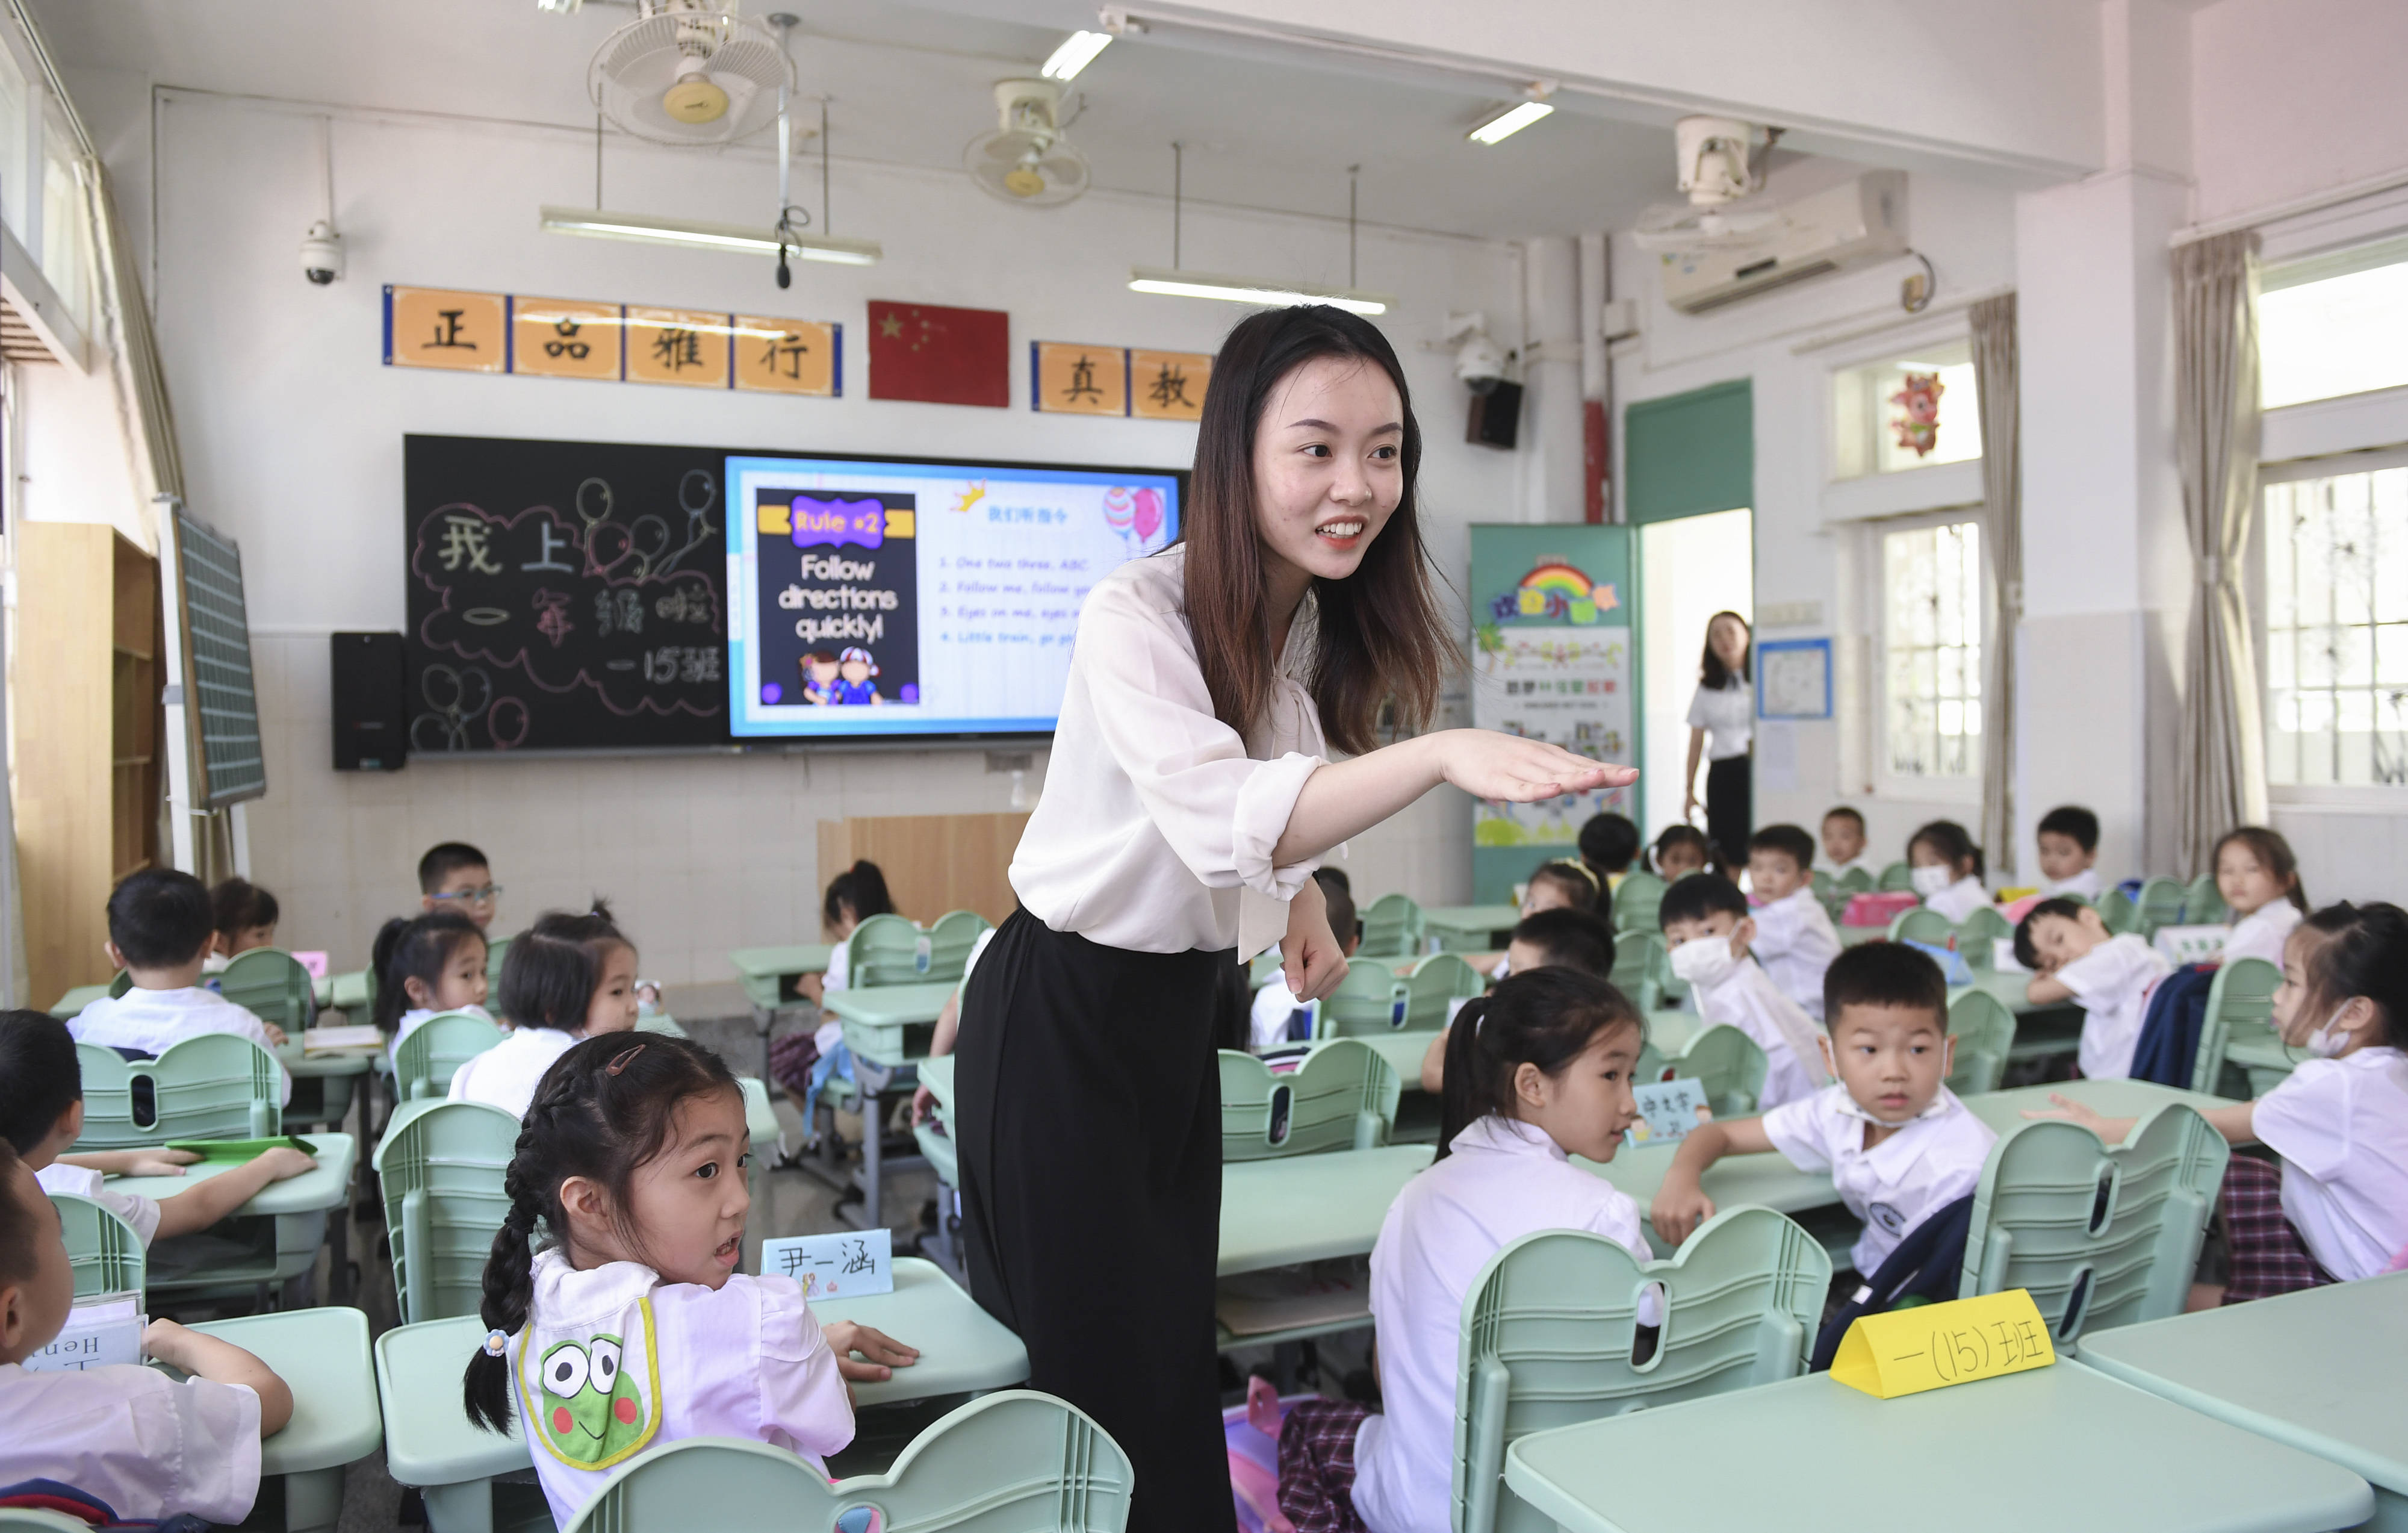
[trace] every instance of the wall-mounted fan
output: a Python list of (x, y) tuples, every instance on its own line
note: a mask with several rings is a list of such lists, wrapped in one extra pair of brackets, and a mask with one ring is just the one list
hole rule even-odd
[(1737, 120), (1692, 115), (1676, 123), (1679, 190), (1686, 195), (1686, 203), (1652, 206), (1637, 220), (1632, 239), (1641, 250), (1663, 252), (1748, 249), (1773, 243), (1785, 226), (1781, 208), (1758, 196), (1765, 183), (1765, 160), (1780, 132)]
[(780, 87), (794, 84), (793, 66), (769, 31), (738, 14), (738, 0), (638, 0), (639, 18), (612, 33), (597, 50), (589, 67), (589, 91), (596, 106), (610, 122), (637, 137), (672, 145), (710, 145), (736, 141), (771, 125), (780, 111)]
[(1084, 157), (1065, 139), (1059, 117), (1062, 89), (1056, 82), (1041, 79), (1012, 79), (998, 82), (995, 88), (999, 127), (974, 138), (965, 150), (965, 164), (979, 186), (999, 199), (1024, 206), (1056, 206), (1073, 200), (1087, 189), (1090, 172)]

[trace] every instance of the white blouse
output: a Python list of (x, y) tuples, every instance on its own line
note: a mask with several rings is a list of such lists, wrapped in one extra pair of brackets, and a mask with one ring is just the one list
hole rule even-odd
[(1695, 695), (1686, 721), (1691, 727), (1708, 731), (1707, 759), (1720, 761), (1747, 754), (1752, 739), (1753, 695), (1748, 683), (1733, 676), (1724, 688), (1713, 689), (1700, 685)]
[(1286, 903), (1319, 865), (1314, 859), (1276, 867), (1271, 856), (1306, 781), (1326, 760), (1320, 720), (1304, 682), (1314, 651), (1313, 602), (1310, 595), (1295, 617), (1266, 719), (1243, 736), (1215, 717), (1184, 611), (1183, 545), (1124, 565), (1095, 585), (1083, 608), (1042, 795), (1014, 854), (1009, 877), (1022, 904), (1051, 928), (1124, 950), (1154, 953), (1236, 949), (1242, 961), (1269, 946), (1285, 932)]

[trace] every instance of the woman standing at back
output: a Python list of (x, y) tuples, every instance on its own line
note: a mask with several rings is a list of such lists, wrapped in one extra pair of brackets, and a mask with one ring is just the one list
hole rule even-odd
[(1726, 609), (1710, 619), (1701, 662), (1699, 682), (1687, 719), (1690, 734), (1684, 781), (1684, 820), (1697, 808), (1696, 779), (1701, 756), (1708, 762), (1705, 795), (1706, 830), (1715, 866), (1735, 880), (1746, 862), (1752, 825), (1752, 637), (1745, 618)]

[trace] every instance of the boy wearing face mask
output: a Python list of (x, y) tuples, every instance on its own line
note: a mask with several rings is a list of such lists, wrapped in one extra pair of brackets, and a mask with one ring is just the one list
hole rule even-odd
[(1675, 976), (1692, 988), (1699, 1016), (1706, 1024), (1729, 1024), (1747, 1034), (1764, 1049), (1769, 1066), (1757, 1104), (1765, 1110), (1811, 1095), (1824, 1083), (1818, 1029), (1803, 1010), (1775, 984), (1748, 953), (1757, 930), (1745, 897), (1730, 880), (1708, 871), (1682, 879), (1666, 889), (1658, 914)]

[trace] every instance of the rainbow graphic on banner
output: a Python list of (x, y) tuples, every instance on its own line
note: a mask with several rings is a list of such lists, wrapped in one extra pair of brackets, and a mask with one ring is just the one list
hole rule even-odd
[(1541, 563), (1523, 578), (1512, 593), (1498, 597), (1492, 606), (1492, 617), (1500, 622), (1519, 619), (1588, 625), (1598, 622), (1601, 614), (1619, 606), (1617, 592), (1610, 582), (1593, 584), (1584, 571), (1567, 563)]

